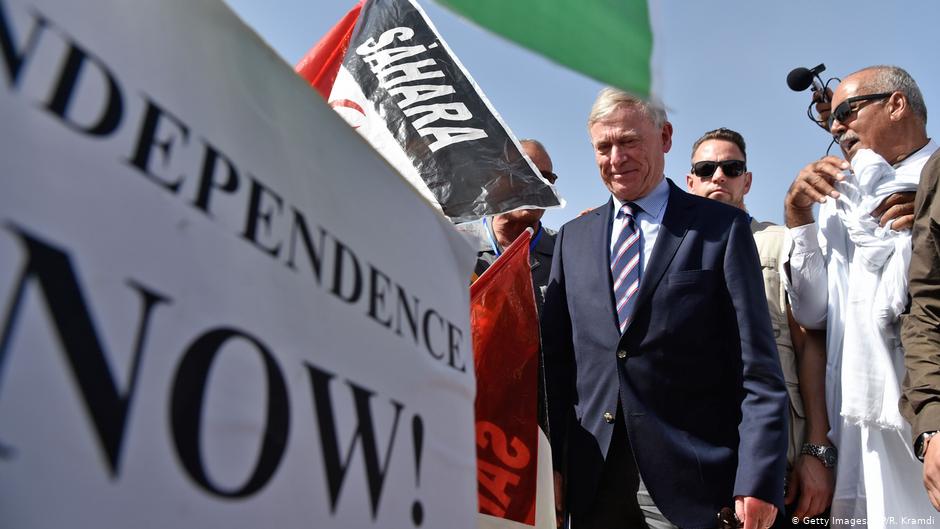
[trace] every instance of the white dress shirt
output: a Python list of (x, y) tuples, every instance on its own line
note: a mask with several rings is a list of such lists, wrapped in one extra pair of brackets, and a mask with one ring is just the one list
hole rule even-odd
[[(662, 223), (669, 195), (669, 185), (664, 176), (655, 188), (645, 196), (631, 202), (639, 207), (640, 211), (634, 213), (635, 221), (641, 232), (640, 247), (640, 272), (641, 282)], [(611, 253), (621, 232), (626, 225), (626, 217), (620, 210), (625, 202), (620, 201), (617, 197), (613, 197), (615, 215), (611, 232), (611, 237), (609, 245)]]

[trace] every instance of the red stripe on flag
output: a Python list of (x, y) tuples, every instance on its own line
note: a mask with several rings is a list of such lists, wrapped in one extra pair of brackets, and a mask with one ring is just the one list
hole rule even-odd
[(481, 513), (534, 526), (537, 486), (538, 431), (537, 416), (537, 381), (539, 344), (538, 319), (531, 278), (529, 259), (529, 241), (532, 233), (524, 232), (471, 287), (471, 327), (477, 382), (477, 397), (475, 402), (479, 508)]
[(320, 41), (311, 48), (295, 67), (295, 71), (306, 80), (319, 92), (324, 99), (328, 99), (339, 70), (343, 62), (351, 37), (365, 0), (360, 0)]

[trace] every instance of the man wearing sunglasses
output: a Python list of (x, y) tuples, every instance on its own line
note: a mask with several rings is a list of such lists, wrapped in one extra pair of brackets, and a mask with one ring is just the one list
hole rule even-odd
[[(601, 178), (612, 198), (604, 205), (565, 224), (559, 231), (541, 320), (554, 465), (562, 473), (571, 529), (616, 529), (652, 526), (715, 527), (719, 510), (733, 506), (745, 529), (768, 529), (783, 504), (786, 445), (786, 391), (767, 311), (752, 308), (766, 305), (759, 260), (745, 212), (686, 193), (664, 177), (665, 155), (671, 148), (672, 128), (662, 108), (609, 87), (598, 94), (587, 123)], [(637, 493), (645, 489), (660, 515)]]
[[(477, 262), (474, 273), (477, 277), (488, 269), (507, 247), (527, 228), (532, 227), (533, 234), (530, 245), (530, 263), (537, 307), (540, 312), (544, 298), (544, 291), (548, 282), (555, 239), (555, 232), (543, 226), (540, 221), (544, 213), (545, 209), (524, 209), (485, 218), (479, 223), (465, 226), (462, 230), (473, 233), (478, 244)], [(546, 149), (539, 141), (532, 139), (521, 139), (520, 143), (523, 150), (543, 176), (553, 185), (557, 179), (551, 159)]]
[[(926, 109), (919, 88), (907, 72), (894, 66), (874, 66), (848, 75), (834, 92), (827, 121), (831, 135), (839, 143), (844, 159), (830, 155), (801, 169), (784, 200), (786, 221), (793, 243), (789, 256), (789, 292), (794, 317), (806, 328), (826, 329), (827, 351), (827, 402), (831, 439), (840, 452), (831, 512), (834, 519), (868, 517), (868, 527), (885, 527), (886, 519), (931, 516), (930, 503), (920, 482), (921, 468), (910, 447), (911, 433), (898, 411), (901, 377), (898, 319), (906, 301), (907, 253), (910, 247), (910, 216), (890, 220), (898, 211), (909, 212), (909, 206), (891, 205), (899, 197), (910, 198), (926, 161), (938, 146), (926, 136)], [(819, 222), (814, 221), (812, 207), (819, 202)]]
[[(458, 225), (458, 230), (464, 233), (477, 248), (477, 262), (474, 270), (473, 281), (487, 270), (513, 241), (527, 228), (533, 228), (533, 235), (530, 242), (530, 266), (537, 311), (541, 314), (546, 286), (548, 282), (555, 239), (555, 231), (543, 226), (540, 221), (544, 213), (544, 209), (522, 209), (499, 215), (486, 217), (479, 222)], [(519, 142), (523, 150), (544, 178), (554, 185), (557, 179), (550, 156), (542, 143), (533, 139), (521, 139)], [(544, 379), (544, 371), (540, 362), (539, 374), (537, 419), (540, 426), (547, 431)]]
[(747, 170), (744, 152), (744, 141), (740, 134), (729, 129), (721, 128), (707, 133), (697, 140), (693, 146), (692, 167), (686, 178), (689, 191), (699, 196), (720, 201), (746, 211), (743, 198), (749, 191), (753, 175)]
[[(806, 518), (819, 515), (828, 509), (833, 494), (835, 452), (827, 437), (829, 426), (825, 404), (825, 342), (821, 332), (810, 336), (792, 318), (781, 275), (781, 265), (785, 259), (785, 231), (783, 227), (751, 218), (750, 227), (757, 246), (771, 321), (790, 402), (789, 413), (790, 437), (787, 451), (788, 471), (786, 502), (787, 507), (786, 520)], [(686, 179), (687, 187), (693, 194), (722, 202), (746, 212), (744, 198), (751, 186), (752, 175), (746, 166), (746, 148), (744, 138), (737, 132), (724, 127), (705, 133), (692, 146), (691, 170)]]

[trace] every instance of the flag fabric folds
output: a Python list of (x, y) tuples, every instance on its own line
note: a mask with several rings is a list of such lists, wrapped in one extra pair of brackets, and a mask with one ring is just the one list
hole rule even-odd
[(463, 222), (520, 208), (541, 208), (561, 205), (553, 187), (541, 176), (484, 95), (414, 0), (363, 0), (300, 61), (295, 69), (395, 168), (453, 222)]
[(537, 424), (537, 388), (539, 345), (538, 317), (532, 286), (529, 256), (530, 229), (523, 233), (471, 286), (471, 326), (477, 382), (475, 410), (477, 443), (480, 527), (493, 528), (554, 527), (551, 457), (547, 439)]
[(558, 63), (607, 84), (615, 86), (644, 98), (650, 97), (652, 78), (651, 60), (653, 39), (647, 0), (616, 0), (605, 2), (585, 2), (581, 0), (436, 0), (441, 4), (492, 31), (521, 45), (545, 56)]
[(302, 58), (295, 68), (298, 74), (309, 82), (324, 98), (328, 99), (346, 53), (351, 35), (360, 14), (363, 2), (360, 1)]

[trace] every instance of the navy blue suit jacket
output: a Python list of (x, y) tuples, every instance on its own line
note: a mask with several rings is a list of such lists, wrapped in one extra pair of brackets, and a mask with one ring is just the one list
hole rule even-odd
[(685, 193), (672, 183), (663, 222), (642, 278), (632, 320), (622, 336), (618, 330), (609, 264), (612, 202), (564, 225), (558, 234), (542, 319), (551, 433), (556, 469), (564, 469), (567, 477), (567, 506), (575, 515), (591, 507), (614, 427), (604, 419), (605, 412), (616, 414), (619, 399), (638, 469), (657, 506), (673, 523), (687, 529), (715, 527), (718, 509), (733, 505), (733, 496), (754, 496), (782, 507), (787, 444), (786, 393), (771, 327), (757, 253), (745, 212), (727, 205)]

